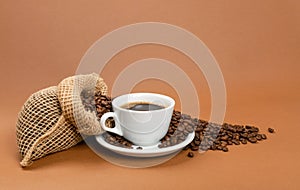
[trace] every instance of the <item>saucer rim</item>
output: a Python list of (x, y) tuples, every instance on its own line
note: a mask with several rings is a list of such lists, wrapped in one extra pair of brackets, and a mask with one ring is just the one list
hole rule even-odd
[[(182, 142), (173, 146), (166, 147), (160, 148), (157, 146), (162, 142), (158, 142), (157, 144), (149, 146), (145, 146), (133, 145), (132, 144), (133, 148), (126, 148), (113, 145), (105, 141), (103, 135), (105, 133), (95, 136), (96, 141), (102, 146), (116, 153), (129, 156), (140, 157), (145, 157), (149, 155), (151, 157), (160, 156), (170, 154), (184, 148), (187, 145), (193, 140), (195, 135), (195, 131), (194, 131), (188, 135), (186, 139)], [(137, 149), (137, 147), (141, 147), (144, 149)]]

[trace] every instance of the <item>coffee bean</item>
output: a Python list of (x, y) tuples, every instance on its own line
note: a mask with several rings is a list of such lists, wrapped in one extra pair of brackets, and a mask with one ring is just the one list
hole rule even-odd
[(246, 139), (242, 139), (241, 142), (243, 144), (247, 144), (247, 140)]
[(227, 152), (228, 152), (228, 148), (226, 147), (224, 147), (223, 146), (222, 151)]
[(214, 143), (218, 145), (222, 143), (218, 140), (217, 139)]
[(203, 129), (199, 127), (197, 127), (195, 131), (197, 133), (202, 131)]
[(234, 143), (236, 145), (240, 145), (240, 142), (238, 140), (234, 139), (233, 138), (232, 143)]
[(187, 136), (189, 133), (187, 130), (184, 130), (183, 133), (183, 135)]
[(224, 135), (226, 136), (222, 136), (221, 139), (222, 140), (227, 141), (229, 137), (228, 135)]
[(177, 130), (181, 132), (182, 131), (184, 130), (183, 126), (179, 125), (181, 126), (178, 126)]
[(211, 147), (211, 150), (216, 150), (217, 148), (215, 144), (214, 143)]
[(220, 145), (216, 146), (217, 150), (222, 150), (224, 148)]
[(228, 128), (231, 132), (236, 133), (237, 131), (237, 129), (231, 126), (229, 127), (231, 128)]
[(249, 133), (247, 138), (257, 137), (256, 136), (257, 134), (253, 132), (250, 133), (250, 135)]
[(256, 143), (257, 141), (258, 140), (254, 137), (250, 137), (249, 139), (248, 137), (248, 141), (252, 143)]
[(242, 132), (245, 130), (240, 126), (237, 126), (237, 132), (241, 133)]
[(264, 134), (261, 135), (262, 139), (267, 139), (267, 136)]
[(248, 133), (242, 133), (241, 136), (245, 138), (249, 137), (248, 136)]
[(186, 155), (191, 158), (195, 156), (194, 155), (193, 152), (190, 152)]
[(164, 140), (168, 141), (169, 140), (172, 138), (168, 135), (167, 134), (164, 138)]
[(225, 141), (221, 141), (221, 146), (227, 146), (228, 143)]
[(187, 126), (186, 129), (188, 133), (192, 133), (194, 131), (193, 127), (189, 126)]
[(247, 129), (251, 129), (253, 127), (246, 125), (245, 128)]
[(168, 131), (169, 134), (173, 134), (174, 133), (174, 129), (173, 131), (172, 126), (170, 126), (168, 130)]
[(199, 146), (201, 142), (202, 141), (196, 140), (194, 142), (196, 146)]
[(171, 142), (170, 141), (166, 141), (166, 146), (171, 146)]
[(274, 133), (276, 131), (272, 128), (268, 128), (268, 132), (270, 133)]
[(143, 148), (139, 146), (140, 147), (135, 148), (139, 150), (140, 150), (144, 149)]
[(256, 137), (256, 139), (260, 141), (261, 139), (262, 141), (262, 138), (260, 134), (259, 133)]
[(116, 139), (116, 138), (112, 136), (109, 136), (108, 140), (112, 142), (117, 140)]
[(177, 138), (176, 137), (172, 137), (171, 140), (171, 145), (176, 145), (177, 143)]
[(178, 132), (176, 133), (177, 137), (182, 137), (186, 136), (186, 134), (185, 136), (183, 132)]
[(177, 124), (179, 122), (177, 120), (173, 120), (172, 119), (171, 124)]
[(239, 140), (240, 139), (240, 135), (236, 133), (235, 132), (234, 139)]
[(199, 150), (199, 146), (194, 145), (194, 146), (191, 147), (192, 152), (193, 151), (195, 151)]
[(248, 131), (255, 132), (259, 132), (259, 129), (256, 127), (250, 127), (252, 128)]

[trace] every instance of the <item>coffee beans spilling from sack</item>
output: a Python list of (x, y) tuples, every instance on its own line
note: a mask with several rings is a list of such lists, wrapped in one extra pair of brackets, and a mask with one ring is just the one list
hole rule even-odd
[[(60, 82), (58, 86), (57, 94), (63, 114), (67, 121), (76, 126), (79, 132), (84, 135), (92, 135), (101, 134), (103, 131), (98, 120), (96, 113), (95, 106), (90, 106), (94, 111), (87, 111), (83, 104), (82, 91), (91, 91), (100, 93), (106, 96), (107, 92), (107, 87), (102, 78), (100, 78), (97, 74), (93, 73), (88, 75), (80, 75), (69, 77)], [(89, 99), (91, 97), (86, 97)]]
[[(237, 145), (251, 143), (256, 143), (263, 140), (267, 139), (267, 135), (259, 133), (259, 128), (252, 126), (234, 125), (225, 123), (222, 125), (212, 123), (196, 118), (192, 118), (190, 115), (184, 114), (178, 111), (174, 111), (172, 117), (168, 132), (162, 140), (161, 138), (161, 143), (159, 144), (159, 148), (163, 148), (176, 145), (182, 142), (186, 139), (189, 134), (195, 131), (195, 136), (191, 143), (187, 145), (184, 149), (187, 150), (198, 151), (212, 150), (228, 152), (228, 146), (233, 145)], [(96, 101), (94, 106), (98, 107), (97, 108), (97, 116), (100, 118), (104, 112), (112, 111), (111, 102), (111, 98), (105, 95), (96, 93), (95, 96)], [(104, 134), (104, 139), (109, 143), (113, 145), (122, 147), (127, 148), (132, 148), (132, 143), (123, 137), (116, 134), (110, 133), (108, 132)], [(86, 111), (91, 105), (92, 101), (84, 103)], [(111, 123), (112, 128), (114, 125), (114, 121), (112, 119), (106, 122)], [(271, 129), (268, 132), (275, 131)], [(190, 153), (188, 157), (192, 157)], [(98, 109), (99, 106), (102, 109)]]
[[(94, 92), (94, 91), (85, 89), (81, 92), (80, 96), (82, 100), (82, 102), (86, 111), (91, 112), (93, 112), (96, 108), (96, 113), (98, 121), (100, 122), (100, 119), (104, 113), (108, 112), (112, 112), (111, 98), (107, 96), (100, 92)], [(106, 126), (110, 127), (114, 127), (114, 121), (112, 118), (108, 118), (106, 121)]]

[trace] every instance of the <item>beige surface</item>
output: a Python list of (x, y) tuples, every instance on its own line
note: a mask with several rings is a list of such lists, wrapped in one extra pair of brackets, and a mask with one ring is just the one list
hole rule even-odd
[[(0, 81), (2, 89), (0, 93), (0, 119), (1, 123), (0, 136), (0, 189), (114, 189), (273, 189), (300, 189), (299, 178), (300, 174), (299, 131), (300, 81), (299, 74), (300, 48), (299, 27), (300, 5), (298, 0), (261, 0), (245, 1), (235, 0), (227, 1), (223, 0), (209, 1), (196, 0), (183, 3), (183, 1), (108, 1), (49, 1), (15, 1), (2, 0), (0, 4), (0, 58), (1, 70)], [(269, 139), (256, 145), (230, 147), (229, 153), (217, 152), (208, 152), (202, 155), (198, 154), (192, 159), (186, 157), (186, 152), (181, 153), (171, 160), (159, 166), (142, 169), (131, 169), (115, 166), (105, 161), (92, 152), (85, 144), (81, 144), (67, 151), (51, 155), (38, 161), (29, 169), (25, 170), (19, 167), (19, 159), (15, 139), (15, 128), (16, 116), (22, 105), (29, 95), (39, 89), (56, 84), (65, 77), (73, 75), (82, 56), (92, 43), (106, 33), (121, 26), (142, 21), (154, 21), (170, 23), (187, 29), (204, 41), (214, 54), (223, 72), (227, 88), (227, 103), (226, 122), (245, 124), (249, 123), (258, 126), (265, 132), (268, 127), (275, 127), (277, 134), (268, 135)], [(210, 111), (210, 101), (208, 88), (200, 72), (191, 65), (191, 61), (178, 52), (166, 48), (149, 45), (131, 48), (114, 57), (101, 76), (111, 85), (119, 71), (134, 60), (150, 57), (159, 57), (173, 61), (185, 70), (193, 80), (200, 94), (201, 110), (201, 118), (208, 119)], [(146, 81), (136, 86), (135, 91), (149, 90), (170, 94), (175, 93), (171, 87), (157, 81)]]

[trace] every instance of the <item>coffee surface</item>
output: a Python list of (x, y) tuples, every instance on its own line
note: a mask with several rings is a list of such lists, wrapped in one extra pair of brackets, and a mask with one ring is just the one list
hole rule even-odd
[(124, 108), (129, 110), (140, 111), (149, 111), (163, 109), (164, 107), (160, 105), (150, 103), (146, 102), (130, 102), (132, 103), (128, 103), (122, 106), (122, 108)]

